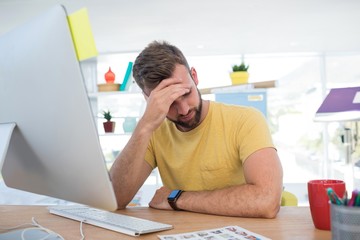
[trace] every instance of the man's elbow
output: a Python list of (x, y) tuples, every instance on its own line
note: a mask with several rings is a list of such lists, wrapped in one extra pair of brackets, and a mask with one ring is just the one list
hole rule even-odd
[(120, 210), (125, 209), (127, 205), (122, 205), (118, 204), (117, 209), (118, 210)]
[(278, 201), (269, 201), (268, 204), (262, 205), (265, 207), (262, 210), (262, 215), (261, 217), (269, 219), (275, 218), (277, 215), (280, 209), (280, 202)]
[(121, 200), (117, 199), (117, 209), (119, 210), (124, 209), (129, 205), (130, 201), (129, 201), (122, 199)]
[(130, 203), (131, 199), (129, 200), (124, 198), (124, 197), (122, 198), (117, 196), (116, 198), (117, 202), (117, 208), (118, 210), (125, 209), (128, 205)]

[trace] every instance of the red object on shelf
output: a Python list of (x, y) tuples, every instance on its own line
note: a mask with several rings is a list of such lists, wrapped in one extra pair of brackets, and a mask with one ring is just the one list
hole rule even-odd
[(111, 67), (110, 66), (108, 72), (105, 73), (105, 79), (106, 83), (114, 83), (115, 79), (115, 74), (111, 71)]
[(105, 121), (107, 122), (103, 122), (104, 129), (105, 133), (113, 133), (115, 130), (115, 122), (111, 121)]

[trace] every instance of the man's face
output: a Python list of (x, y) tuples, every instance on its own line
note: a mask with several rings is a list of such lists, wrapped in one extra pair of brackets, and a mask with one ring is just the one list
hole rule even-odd
[(173, 74), (172, 77), (179, 79), (182, 83), (189, 84), (190, 88), (190, 92), (176, 99), (170, 107), (167, 117), (168, 119), (176, 124), (179, 130), (184, 131), (189, 131), (195, 128), (199, 124), (201, 119), (202, 105), (201, 97), (200, 93), (197, 88), (198, 81), (195, 69), (192, 68), (190, 72), (182, 65), (177, 65)]

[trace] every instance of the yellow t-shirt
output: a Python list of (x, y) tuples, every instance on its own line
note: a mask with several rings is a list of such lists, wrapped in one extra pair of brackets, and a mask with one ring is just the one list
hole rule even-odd
[(271, 135), (266, 120), (261, 112), (253, 108), (241, 106), (230, 105), (214, 102), (210, 102), (209, 110), (207, 115), (201, 124), (196, 128), (188, 132), (182, 132), (177, 129), (174, 123), (167, 120), (154, 132), (146, 153), (145, 159), (153, 168), (158, 167), (160, 175), (164, 185), (171, 189), (180, 189), (188, 191), (212, 190), (245, 183), (243, 171), (243, 164), (249, 155), (260, 149), (268, 147), (274, 147), (272, 142)]

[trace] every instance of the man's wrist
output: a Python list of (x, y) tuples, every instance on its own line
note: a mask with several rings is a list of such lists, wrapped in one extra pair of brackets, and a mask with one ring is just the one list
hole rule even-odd
[(169, 204), (173, 209), (178, 211), (182, 209), (178, 208), (177, 203), (177, 202), (181, 195), (184, 191), (180, 190), (173, 190), (169, 195), (167, 199)]

